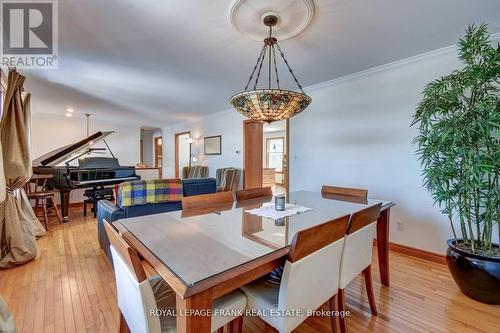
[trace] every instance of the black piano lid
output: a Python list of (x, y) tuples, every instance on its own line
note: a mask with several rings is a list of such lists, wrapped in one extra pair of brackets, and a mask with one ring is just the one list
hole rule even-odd
[(102, 132), (100, 131), (80, 141), (73, 144), (61, 147), (54, 150), (39, 157), (33, 161), (33, 166), (49, 166), (47, 167), (55, 166), (75, 156), (96, 143), (102, 140), (106, 137), (115, 132), (111, 131)]

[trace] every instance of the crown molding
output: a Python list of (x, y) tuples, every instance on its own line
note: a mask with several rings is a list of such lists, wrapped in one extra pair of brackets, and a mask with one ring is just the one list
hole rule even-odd
[[(457, 45), (452, 45), (445, 47), (417, 55), (374, 67), (358, 72), (350, 74), (316, 84), (304, 88), (304, 91), (309, 92), (358, 78), (376, 73), (382, 71), (391, 69), (426, 60), (437, 56), (451, 53), (457, 51), (458, 47)], [(489, 35), (493, 42), (500, 41), (500, 32)]]
[[(350, 74), (316, 84), (305, 87), (303, 91), (310, 92), (344, 82), (383, 71), (403, 66), (432, 58), (438, 56), (455, 52), (457, 51), (457, 45), (452, 45), (445, 47), (417, 55), (374, 67), (358, 72)], [(235, 111), (231, 108), (230, 108), (203, 116), (195, 120), (171, 124), (166, 128), (180, 126), (202, 121), (207, 118)], [(489, 36), (493, 42), (500, 41), (500, 32), (492, 34)]]

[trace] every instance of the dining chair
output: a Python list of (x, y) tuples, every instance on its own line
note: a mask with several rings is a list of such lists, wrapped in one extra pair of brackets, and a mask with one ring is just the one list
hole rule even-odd
[(273, 195), (271, 187), (264, 187), (260, 188), (256, 188), (241, 190), (236, 192), (236, 199), (237, 201), (241, 201), (259, 198), (268, 197), (272, 197)]
[[(261, 319), (267, 324), (266, 328), (283, 333), (290, 332), (306, 319), (308, 310), (316, 310), (328, 300), (332, 312), (337, 310), (336, 295), (339, 287), (340, 265), (345, 234), (349, 220), (349, 214), (326, 223), (314, 226), (300, 231), (294, 235), (284, 268), (281, 283), (277, 285), (264, 279), (260, 279), (241, 288), (247, 297), (248, 308), (261, 315)], [(336, 333), (337, 323), (337, 317), (333, 315), (331, 319), (332, 330)], [(300, 314), (292, 315), (286, 313), (290, 311), (300, 310)]]
[[(150, 315), (156, 310), (165, 310), (173, 313), (176, 308), (176, 294), (164, 280), (158, 275), (147, 277), (143, 266), (136, 252), (106, 220), (104, 220), (105, 229), (111, 244), (110, 248), (112, 253), (117, 292), (118, 306), (120, 313), (120, 321), (119, 332), (144, 333), (176, 332), (176, 315)], [(246, 306), (246, 297), (241, 291), (235, 291), (213, 300), (212, 312), (224, 313), (224, 316), (212, 316), (211, 327), (212, 332), (230, 324), (232, 331), (241, 332), (243, 317), (234, 315), (228, 310), (243, 313)]]
[(203, 208), (214, 207), (228, 204), (234, 202), (233, 192), (218, 192), (214, 193), (182, 197), (182, 210), (193, 209), (199, 209)]
[(34, 211), (36, 216), (39, 217), (38, 211), (41, 207), (43, 216), (42, 214), (45, 229), (48, 231), (49, 222), (48, 217), (48, 212), (52, 208), (60, 224), (62, 222), (62, 218), (59, 210), (55, 201), (55, 197), (58, 191), (50, 190), (47, 189), (47, 183), (48, 179), (52, 178), (52, 175), (40, 174), (34, 174), (26, 184), (25, 183), (24, 189), (26, 193), (29, 200), (34, 200), (35, 202)]
[[(373, 286), (371, 274), (371, 268), (373, 245), (373, 241), (376, 230), (376, 222), (380, 215), (381, 203), (380, 203), (352, 214), (346, 233), (340, 269), (340, 277), (338, 297), (339, 310), (345, 311), (345, 295), (344, 290), (349, 283), (358, 275), (362, 273), (365, 279), (365, 285), (368, 297), (371, 313), (376, 316), (377, 312), (373, 290)], [(340, 316), (340, 328), (342, 333), (347, 332), (346, 318)]]

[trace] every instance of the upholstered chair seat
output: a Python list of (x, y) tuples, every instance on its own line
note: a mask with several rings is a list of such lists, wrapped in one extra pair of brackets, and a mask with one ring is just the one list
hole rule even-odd
[[(247, 307), (250, 309), (255, 309), (262, 313), (270, 314), (272, 311), (276, 311), (278, 308), (279, 292), (280, 286), (272, 283), (264, 279), (260, 279), (241, 288), (247, 297)], [(268, 315), (261, 318), (266, 322), (273, 327), (280, 327), (280, 317)]]

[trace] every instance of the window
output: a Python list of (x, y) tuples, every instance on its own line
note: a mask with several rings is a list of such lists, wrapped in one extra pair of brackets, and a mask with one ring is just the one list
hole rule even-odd
[(266, 168), (273, 168), (278, 171), (282, 171), (283, 162), (284, 148), (284, 137), (279, 137), (275, 138), (268, 138), (266, 141)]

